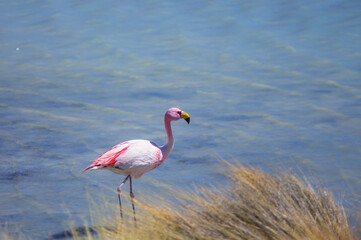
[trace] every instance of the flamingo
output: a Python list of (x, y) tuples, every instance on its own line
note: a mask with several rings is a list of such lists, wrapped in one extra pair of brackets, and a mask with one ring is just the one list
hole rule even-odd
[(132, 176), (139, 178), (144, 174), (154, 169), (164, 162), (170, 154), (174, 145), (174, 139), (171, 127), (171, 121), (176, 121), (183, 118), (189, 125), (190, 121), (190, 117), (189, 114), (177, 108), (169, 108), (165, 114), (164, 119), (164, 123), (167, 136), (167, 141), (162, 147), (148, 140), (139, 139), (126, 141), (111, 148), (94, 161), (92, 164), (85, 168), (81, 174), (88, 170), (105, 169), (109, 170), (115, 173), (126, 177), (117, 188), (117, 191), (120, 209), (120, 216), (123, 225), (123, 219), (121, 197), (121, 189), (128, 179), (130, 184), (130, 194), (132, 205), (135, 227), (136, 225), (136, 220), (134, 202), (134, 195), (132, 189)]

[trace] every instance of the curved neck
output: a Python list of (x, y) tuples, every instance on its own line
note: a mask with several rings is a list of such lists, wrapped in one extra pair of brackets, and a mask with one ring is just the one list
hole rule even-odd
[(171, 127), (171, 121), (167, 118), (165, 116), (164, 120), (165, 128), (167, 135), (167, 139), (166, 144), (161, 147), (161, 149), (163, 156), (163, 160), (165, 160), (169, 155), (172, 150), (174, 144), (174, 140)]

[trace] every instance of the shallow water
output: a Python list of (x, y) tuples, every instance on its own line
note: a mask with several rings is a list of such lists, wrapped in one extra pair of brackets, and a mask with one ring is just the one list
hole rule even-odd
[(216, 167), (219, 158), (255, 165), (266, 169), (270, 166), (298, 169), (317, 178), (334, 193), (337, 199), (348, 199), (361, 192), (361, 47), (361, 1), (355, 1), (195, 1), (37, 1), (0, 1), (0, 115), (0, 143), (2, 167), (0, 171), (0, 223), (7, 222), (10, 230), (18, 228), (29, 238), (37, 239), (67, 228), (69, 212), (73, 217), (89, 219), (88, 196), (99, 194), (117, 202), (116, 194), (105, 188), (115, 189), (123, 178), (109, 172), (102, 171), (79, 174), (90, 162), (112, 146), (125, 140), (141, 138), (150, 139), (160, 144), (165, 141), (163, 114), (169, 107), (178, 106), (190, 114), (192, 120), (189, 126), (183, 121), (172, 124), (176, 143), (170, 158), (161, 166), (134, 182), (135, 195), (167, 194), (159, 185), (166, 183), (177, 188), (190, 188), (194, 185), (213, 184), (225, 180)]

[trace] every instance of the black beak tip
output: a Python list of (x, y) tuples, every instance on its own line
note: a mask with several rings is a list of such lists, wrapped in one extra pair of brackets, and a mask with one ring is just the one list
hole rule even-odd
[(189, 125), (190, 121), (190, 118), (185, 118), (185, 120)]

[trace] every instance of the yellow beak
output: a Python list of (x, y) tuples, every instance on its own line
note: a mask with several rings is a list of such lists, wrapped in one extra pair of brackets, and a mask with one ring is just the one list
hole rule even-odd
[(183, 111), (181, 113), (181, 118), (185, 119), (189, 125), (190, 122), (190, 118), (189, 114)]

